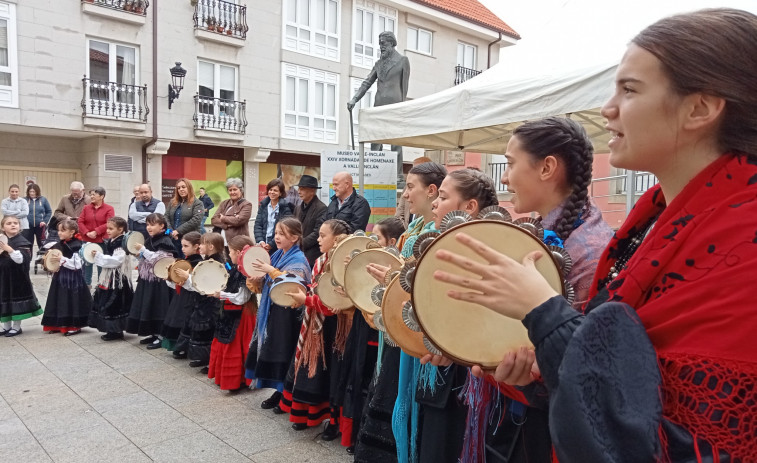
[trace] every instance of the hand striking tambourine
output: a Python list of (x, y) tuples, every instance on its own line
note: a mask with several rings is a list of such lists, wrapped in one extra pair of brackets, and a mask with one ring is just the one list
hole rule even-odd
[(501, 220), (484, 219), (470, 222), (461, 221), (443, 228), (443, 234), (420, 245), (424, 247), (414, 271), (411, 284), (412, 307), (404, 310), (412, 310), (411, 319), (417, 322), (426, 339), (425, 346), (431, 353), (443, 355), (459, 364), (468, 366), (479, 365), (486, 369), (495, 369), (506, 353), (515, 351), (523, 346), (532, 346), (526, 330), (521, 321), (508, 318), (483, 306), (450, 298), (447, 292), (458, 287), (433, 279), (433, 273), (439, 270), (458, 275), (462, 272), (472, 279), (478, 277), (436, 257), (436, 252), (441, 249), (458, 254), (474, 261), (484, 263), (484, 259), (472, 250), (455, 239), (456, 233), (463, 232), (519, 262), (530, 252), (540, 250), (553, 258), (536, 260), (535, 266), (556, 292), (567, 296), (567, 290), (559, 264), (551, 249), (532, 233), (539, 232), (541, 224), (532, 219), (521, 220), (521, 226)]
[(125, 233), (122, 243), (122, 248), (127, 252), (135, 256), (139, 254), (140, 250), (135, 246), (138, 244), (144, 246), (145, 241), (144, 236), (141, 232), (137, 231), (131, 231)]
[(186, 278), (183, 277), (178, 274), (177, 270), (184, 270), (188, 272), (192, 272), (192, 266), (190, 262), (182, 259), (178, 259), (173, 262), (168, 268), (168, 280), (180, 286), (186, 282)]
[(82, 245), (79, 251), (80, 257), (85, 261), (90, 264), (94, 264), (95, 256), (98, 252), (103, 252), (102, 247), (98, 244), (89, 242)]
[(294, 292), (298, 290), (305, 292), (307, 291), (306, 282), (302, 277), (291, 273), (278, 276), (273, 280), (269, 294), (272, 302), (283, 307), (292, 307), (296, 304), (292, 297), (286, 293)]
[(398, 273), (402, 265), (402, 261), (398, 254), (382, 248), (364, 250), (353, 257), (345, 268), (344, 279), (344, 290), (356, 307), (362, 311), (372, 314), (381, 308), (381, 303), (386, 283), (377, 281), (367, 270), (368, 264), (373, 263), (389, 268), (388, 274)]
[(333, 278), (337, 285), (345, 287), (345, 276), (346, 266), (345, 261), (347, 257), (355, 258), (361, 252), (367, 249), (379, 248), (381, 247), (377, 242), (375, 235), (371, 237), (366, 236), (363, 231), (359, 231), (354, 234), (340, 241), (332, 251), (329, 260), (331, 271)]
[(336, 289), (337, 285), (334, 280), (330, 271), (324, 271), (319, 275), (317, 276), (313, 290), (314, 294), (318, 296), (323, 304), (334, 312), (351, 309), (355, 306), (350, 298), (345, 295), (339, 294)]
[(261, 246), (256, 245), (252, 246), (245, 246), (241, 252), (237, 262), (239, 271), (248, 278), (257, 278), (265, 276), (266, 272), (254, 268), (252, 264), (259, 260), (266, 264), (270, 264), (270, 254)]
[(162, 257), (156, 261), (153, 267), (153, 274), (157, 277), (166, 281), (169, 277), (169, 268), (177, 259), (173, 257), (169, 256), (167, 257)]
[(63, 256), (62, 252), (58, 249), (49, 249), (44, 255), (42, 261), (42, 265), (44, 270), (48, 272), (53, 273), (59, 271), (61, 264), (60, 260)]
[(191, 272), (192, 278), (192, 287), (199, 293), (203, 295), (212, 295), (225, 289), (229, 276), (224, 264), (213, 259), (209, 259), (198, 263)]

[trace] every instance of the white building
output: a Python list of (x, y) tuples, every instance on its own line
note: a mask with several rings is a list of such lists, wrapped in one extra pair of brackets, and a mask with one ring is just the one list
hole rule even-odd
[[(124, 215), (134, 186), (146, 180), (169, 197), (177, 178), (188, 177), (196, 187), (207, 186), (212, 197), (226, 198), (221, 182), (228, 176), (244, 176), (247, 197), (256, 203), (257, 190), (277, 174), (277, 165), (286, 165), (284, 174), (319, 173), (321, 150), (347, 148), (350, 143), (349, 114), (345, 106), (378, 57), (378, 33), (387, 29), (396, 32), (399, 50), (412, 64), (408, 98), (415, 98), (445, 89), (498, 62), (500, 47), (514, 45), (519, 35), (475, 0), (297, 0), (242, 2), (211, 0), (0, 0), (0, 187), (36, 180), (54, 207), (73, 179), (80, 179), (87, 187), (104, 186), (108, 192), (106, 200)], [(179, 97), (169, 104), (170, 69), (179, 61), (187, 72)], [(361, 104), (370, 104), (374, 95), (366, 95)]]

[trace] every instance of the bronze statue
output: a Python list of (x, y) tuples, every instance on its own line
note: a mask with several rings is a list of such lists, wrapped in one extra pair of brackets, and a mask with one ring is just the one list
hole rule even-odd
[[(397, 39), (392, 31), (384, 31), (379, 36), (379, 44), (381, 56), (374, 66), (371, 72), (363, 82), (357, 92), (347, 104), (349, 112), (364, 95), (374, 82), (378, 81), (374, 102), (374, 106), (379, 106), (401, 102), (406, 100), (407, 96), (410, 71), (409, 59), (396, 51)], [(392, 145), (391, 150), (397, 152), (397, 173), (398, 185), (404, 185), (404, 180), (402, 175), (403, 159), (401, 146)], [(382, 144), (371, 144), (371, 150), (378, 151), (382, 149)]]

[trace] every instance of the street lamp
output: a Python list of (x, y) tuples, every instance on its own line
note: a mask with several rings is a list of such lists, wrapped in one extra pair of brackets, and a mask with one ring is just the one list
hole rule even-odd
[(172, 102), (179, 97), (180, 92), (183, 88), (184, 78), (187, 72), (186, 70), (181, 67), (181, 62), (175, 62), (175, 66), (172, 68), (170, 70), (172, 80), (172, 84), (169, 84), (168, 93), (168, 106), (170, 110), (171, 108)]

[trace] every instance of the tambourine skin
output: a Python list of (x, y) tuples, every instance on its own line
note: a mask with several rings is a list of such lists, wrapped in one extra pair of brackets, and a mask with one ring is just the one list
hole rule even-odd
[(260, 260), (266, 264), (270, 264), (270, 256), (266, 250), (261, 246), (256, 245), (246, 247), (242, 250), (238, 259), (238, 269), (243, 275), (249, 278), (257, 278), (265, 276), (266, 272), (256, 270), (251, 266), (256, 260)]
[(54, 263), (52, 259), (54, 257), (62, 257), (62, 252), (58, 249), (50, 249), (44, 254), (42, 262), (44, 270), (48, 272), (53, 273), (57, 272), (60, 268), (60, 260)]
[(178, 285), (182, 285), (185, 283), (186, 279), (181, 278), (177, 273), (176, 270), (181, 269), (191, 272), (192, 270), (192, 266), (190, 262), (186, 260), (180, 259), (170, 265), (168, 269), (169, 276), (169, 280)]
[(192, 276), (192, 285), (199, 294), (206, 295), (212, 295), (225, 289), (229, 276), (224, 264), (215, 260), (206, 260), (197, 264), (191, 272)]
[(144, 245), (144, 236), (141, 232), (137, 231), (130, 231), (125, 234), (122, 245), (124, 250), (129, 253), (133, 255), (138, 255), (139, 251), (136, 247), (137, 243), (138, 244)]
[(379, 246), (376, 241), (366, 236), (351, 236), (339, 242), (332, 252), (329, 261), (331, 264), (331, 272), (335, 281), (341, 286), (345, 287), (345, 270), (346, 272), (345, 258), (350, 256), (353, 251), (363, 251), (374, 246)]
[[(8, 243), (8, 239), (6, 235), (2, 234), (0, 234), (0, 242), (7, 245)], [(4, 253), (5, 251), (4, 249), (0, 249), (0, 254)]]
[(90, 264), (94, 264), (94, 258), (93, 251), (96, 250), (103, 253), (102, 248), (99, 244), (90, 242), (84, 244), (80, 249), (79, 253), (83, 260)]
[(305, 281), (299, 276), (292, 274), (287, 274), (274, 278), (269, 294), (272, 302), (283, 307), (290, 307), (294, 306), (295, 302), (291, 296), (287, 295), (288, 292), (295, 292), (298, 288), (304, 292), (307, 291)]
[[(493, 369), (501, 362), (505, 354), (524, 346), (532, 347), (526, 330), (521, 321), (509, 318), (480, 305), (452, 299), (447, 294), (450, 289), (462, 290), (457, 286), (434, 279), (433, 273), (439, 270), (458, 275), (466, 274), (474, 280), (478, 277), (436, 257), (436, 251), (443, 249), (466, 257), (481, 264), (487, 261), (454, 238), (457, 233), (463, 232), (519, 262), (530, 252), (540, 250), (547, 256), (551, 255), (546, 245), (525, 230), (506, 222), (490, 220), (480, 220), (455, 226), (436, 239), (429, 245), (416, 266), (412, 296), (412, 303), (421, 328), (429, 340), (443, 352), (445, 356), (460, 364), (468, 366), (477, 365)], [(554, 259), (540, 259), (534, 264), (556, 292), (563, 294), (563, 277)]]
[(371, 296), (371, 292), (375, 287), (384, 284), (379, 282), (369, 274), (366, 268), (368, 264), (373, 263), (384, 266), (390, 267), (390, 271), (401, 269), (402, 260), (384, 249), (368, 249), (359, 253), (347, 264), (344, 277), (344, 285), (345, 291), (354, 304), (359, 310), (367, 312), (371, 314), (382, 308), (375, 304)]
[(420, 358), (430, 353), (425, 347), (423, 343), (423, 333), (410, 330), (402, 319), (402, 309), (404, 304), (411, 299), (410, 294), (405, 291), (400, 284), (399, 277), (395, 277), (387, 287), (384, 296), (381, 309), (386, 330), (390, 336), (405, 353), (416, 358)]
[(333, 276), (328, 272), (324, 272), (319, 275), (313, 291), (320, 299), (323, 304), (334, 311), (346, 310), (354, 307), (353, 303), (349, 298), (336, 293), (334, 287), (331, 282)]
[(153, 267), (153, 274), (157, 277), (161, 279), (165, 280), (169, 278), (169, 269), (170, 265), (174, 263), (177, 259), (173, 257), (162, 257), (156, 261)]

